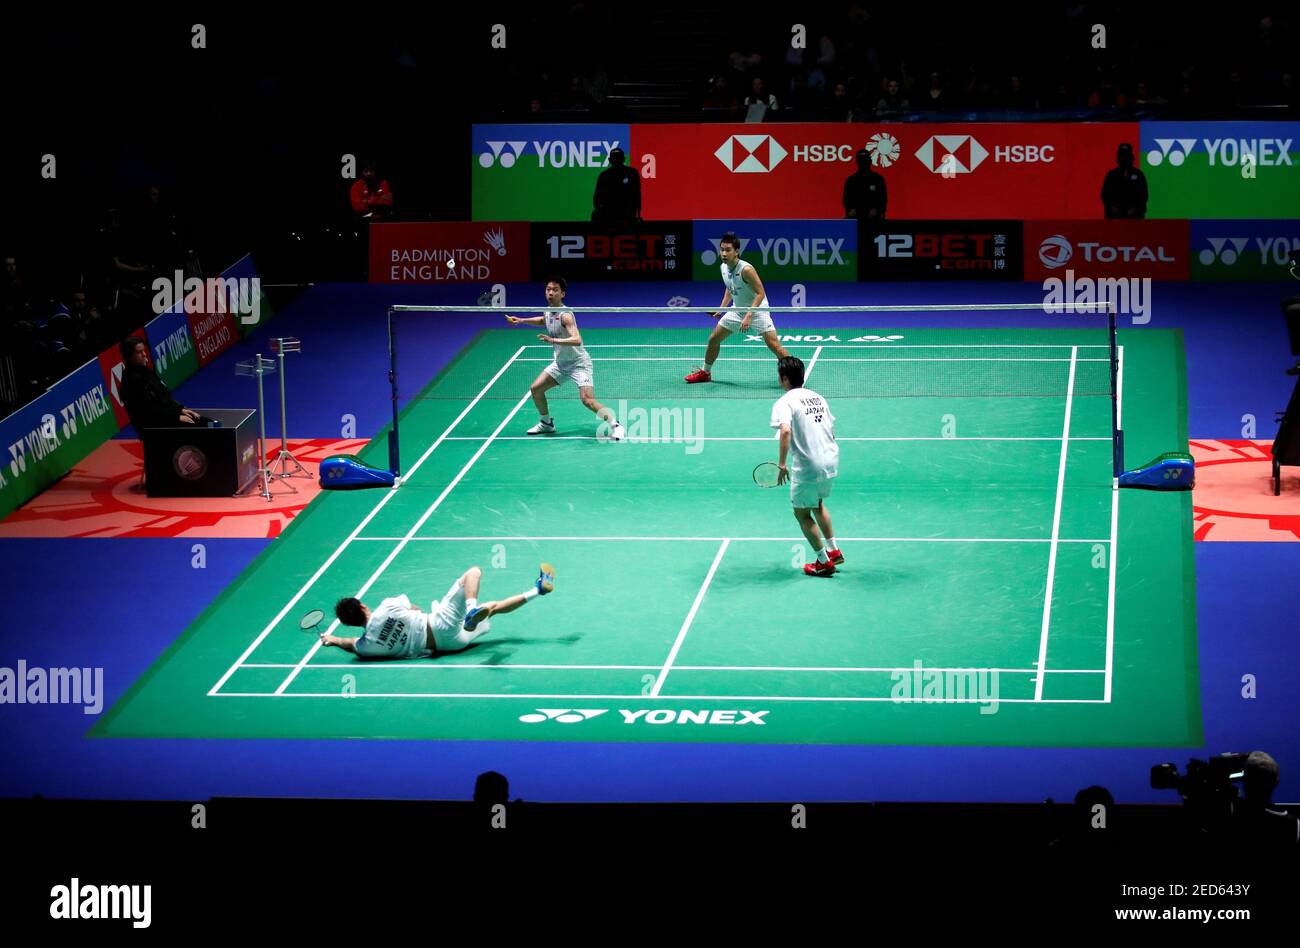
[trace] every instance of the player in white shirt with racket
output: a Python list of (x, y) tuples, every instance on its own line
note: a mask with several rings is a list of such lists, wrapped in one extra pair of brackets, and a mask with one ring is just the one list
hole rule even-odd
[(824, 398), (804, 385), (805, 367), (800, 358), (787, 356), (778, 361), (778, 378), (786, 393), (773, 405), (771, 427), (779, 429), (779, 455), (776, 485), (790, 481), (792, 502), (795, 517), (816, 555), (816, 562), (803, 565), (805, 574), (815, 576), (832, 576), (844, 558), (834, 538), (830, 513), (825, 502), (831, 493), (834, 479), (838, 473), (839, 452), (834, 433), (834, 418)]

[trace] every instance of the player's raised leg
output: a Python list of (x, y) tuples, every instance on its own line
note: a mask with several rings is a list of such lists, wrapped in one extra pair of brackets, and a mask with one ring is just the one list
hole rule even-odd
[[(555, 582), (555, 567), (548, 563), (543, 563), (540, 567), (539, 575), (532, 587), (523, 593), (498, 601), (476, 604), (468, 609), (463, 626), (465, 632), (470, 633), (477, 631), (480, 636), (487, 630), (487, 621), (490, 617), (515, 611), (536, 596), (548, 594), (554, 590)], [(471, 636), (466, 643), (476, 636)]]
[(533, 435), (554, 433), (556, 429), (553, 419), (549, 412), (549, 407), (546, 392), (556, 387), (560, 384), (559, 380), (550, 373), (549, 368), (540, 373), (530, 387), (530, 392), (533, 402), (539, 413), (539, 422), (528, 430), (526, 434)]

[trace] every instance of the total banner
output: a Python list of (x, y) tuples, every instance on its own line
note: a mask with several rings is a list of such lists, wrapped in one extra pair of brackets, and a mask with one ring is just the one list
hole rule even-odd
[(1070, 274), (1079, 277), (1149, 278), (1159, 280), (1188, 280), (1190, 275), (1190, 226), (1187, 220), (1124, 220), (1078, 221), (1061, 220), (1057, 221), (1026, 221), (1024, 225), (1024, 280), (1041, 281), (1051, 277), (1064, 278)]
[(533, 224), (531, 228), (531, 253), (533, 278), (539, 281), (558, 274), (568, 280), (683, 280), (690, 279), (691, 268), (687, 259), (687, 248), (691, 246), (692, 226), (689, 221), (665, 221), (621, 226), (586, 222)]
[(1021, 280), (1023, 276), (1023, 222), (1006, 220), (967, 220), (899, 221), (861, 221), (861, 280)]
[(369, 278), (372, 283), (433, 284), (523, 282), (529, 279), (528, 223), (477, 222), (432, 222), (371, 224), (369, 231)]
[(857, 279), (859, 266), (858, 223), (851, 220), (755, 220), (722, 219), (718, 220), (696, 220), (693, 227), (692, 252), (692, 273), (695, 280), (718, 280), (720, 276), (720, 242), (723, 234), (734, 233), (738, 239), (741, 258), (755, 266), (763, 280), (798, 282), (825, 281), (851, 281)]
[(1139, 142), (1138, 123), (868, 124), (677, 124), (632, 126), (630, 155), (654, 173), (642, 181), (644, 219), (725, 218), (734, 215), (766, 219), (844, 218), (842, 196), (845, 179), (856, 170), (856, 152), (867, 150), (874, 170), (885, 178), (888, 194), (887, 219), (1101, 219), (1101, 187), (1106, 174), (1115, 165), (1118, 144)]

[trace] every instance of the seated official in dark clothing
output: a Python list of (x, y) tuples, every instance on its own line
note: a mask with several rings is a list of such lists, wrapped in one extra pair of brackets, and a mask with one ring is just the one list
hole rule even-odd
[(1109, 171), (1105, 177), (1101, 194), (1106, 219), (1145, 219), (1148, 200), (1148, 188), (1144, 173), (1134, 165), (1134, 152), (1130, 143), (1121, 143), (1117, 149), (1117, 166)]
[(622, 149), (616, 147), (609, 152), (609, 167), (599, 175), (593, 197), (593, 212), (591, 218), (594, 222), (621, 224), (632, 223), (640, 219), (641, 203), (640, 177), (637, 171), (626, 166), (626, 155)]
[(132, 423), (138, 432), (145, 428), (162, 427), (174, 427), (181, 425), (211, 426), (212, 421), (177, 402), (150, 362), (146, 340), (133, 335), (122, 342), (120, 349), (125, 365), (121, 388), (123, 402)]
[(864, 149), (857, 152), (858, 171), (846, 179), (842, 198), (846, 218), (863, 219), (884, 218), (886, 213), (887, 200), (887, 190), (884, 177), (872, 169), (869, 152)]

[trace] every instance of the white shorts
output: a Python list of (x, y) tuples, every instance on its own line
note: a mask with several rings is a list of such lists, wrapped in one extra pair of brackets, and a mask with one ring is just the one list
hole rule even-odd
[(834, 479), (829, 477), (824, 477), (806, 480), (798, 480), (791, 477), (791, 500), (793, 508), (817, 508), (821, 501), (829, 497), (832, 491)]
[(543, 370), (557, 382), (562, 383), (566, 378), (571, 380), (579, 387), (594, 387), (592, 366), (579, 363), (561, 367), (557, 362), (553, 362)]
[(463, 628), (467, 610), (464, 587), (458, 579), (443, 598), (432, 603), (429, 614), (429, 629), (433, 636), (435, 647), (440, 651), (453, 651), (461, 649), (480, 633), (482, 626), (473, 633), (466, 633)]
[[(760, 335), (769, 331), (776, 331), (769, 312), (760, 309), (755, 311), (751, 317), (750, 324), (746, 332)], [(719, 320), (719, 324), (725, 329), (732, 332), (741, 332), (740, 326), (745, 312), (733, 310), (724, 314)]]

